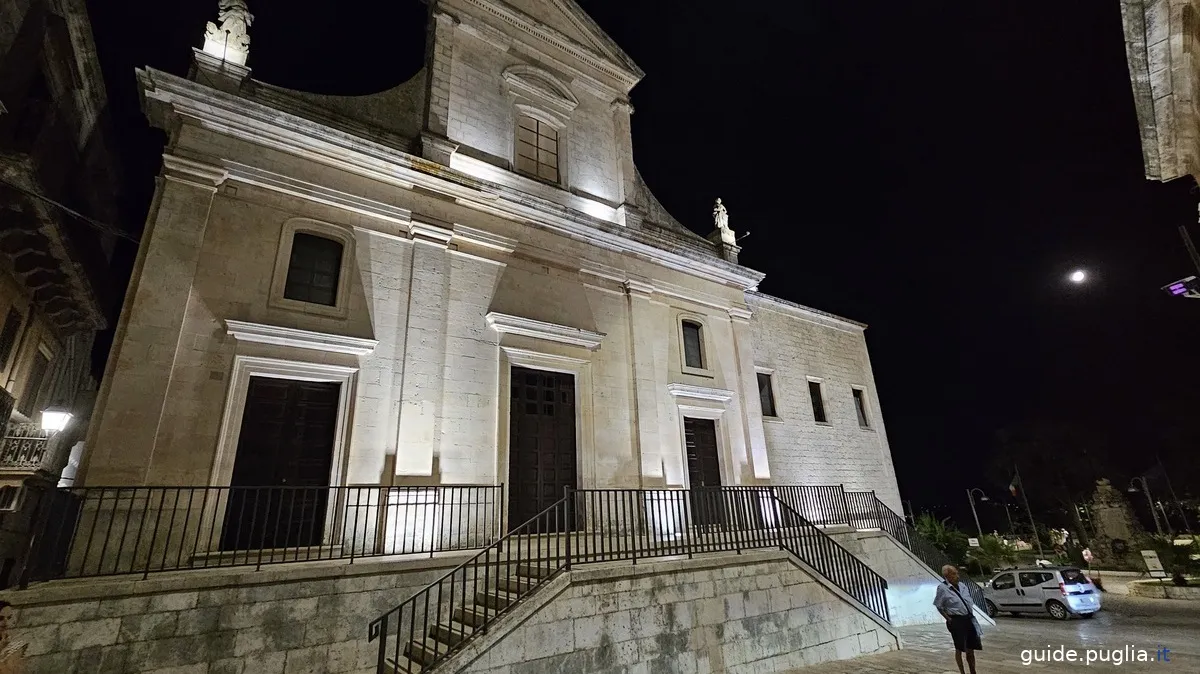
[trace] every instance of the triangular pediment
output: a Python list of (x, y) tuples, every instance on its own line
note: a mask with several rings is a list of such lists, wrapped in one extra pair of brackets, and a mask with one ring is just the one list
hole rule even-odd
[(503, 0), (504, 3), (576, 43), (612, 61), (640, 77), (644, 74), (632, 60), (591, 18), (574, 0)]

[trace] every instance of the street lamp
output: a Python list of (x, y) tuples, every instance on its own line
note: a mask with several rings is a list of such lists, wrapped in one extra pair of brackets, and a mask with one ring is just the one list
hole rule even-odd
[(1160, 523), (1155, 505), (1146, 481), (1144, 477), (1136, 477), (1131, 480), (1128, 490), (1129, 493), (1136, 493), (1140, 490), (1134, 485), (1140, 482), (1141, 486), (1141, 491), (1145, 494), (1154, 522), (1158, 535), (1163, 535), (1163, 529)]
[(973, 516), (981, 539), (983, 537), (983, 533), (977, 513), (975, 505), (974, 492), (979, 492), (980, 497), (980, 501), (986, 502), (990, 500), (980, 488), (972, 488), (967, 490), (967, 493)]
[(59, 406), (51, 406), (42, 411), (42, 429), (49, 432), (55, 432), (62, 431), (66, 426), (72, 417), (72, 414), (63, 407)]

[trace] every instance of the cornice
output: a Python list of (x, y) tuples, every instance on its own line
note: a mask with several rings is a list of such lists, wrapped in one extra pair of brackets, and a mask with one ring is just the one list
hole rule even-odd
[(493, 312), (489, 312), (485, 317), (488, 325), (501, 334), (512, 334), (585, 348), (592, 351), (598, 348), (606, 334), (517, 316)]
[(729, 402), (734, 396), (734, 391), (676, 383), (667, 384), (667, 392), (674, 397), (681, 398), (721, 402)]
[(189, 184), (215, 192), (218, 187), (228, 178), (228, 171), (218, 166), (169, 153), (163, 153), (162, 162), (162, 176), (168, 180)]
[(298, 348), (360, 356), (370, 354), (378, 344), (378, 340), (323, 333), (292, 328), (225, 319), (227, 333), (240, 341)]
[(867, 328), (867, 324), (848, 319), (826, 312), (808, 307), (780, 298), (755, 291), (746, 291), (747, 303), (758, 302), (765, 308), (825, 326), (848, 331), (861, 333)]
[(522, 32), (554, 47), (622, 83), (628, 92), (645, 76), (640, 69), (630, 70), (624, 64), (616, 64), (609, 58), (594, 51), (555, 29), (541, 24), (516, 9), (483, 0), (459, 0), (465, 4), (483, 11)]
[[(422, 159), (402, 151), (159, 71), (146, 70), (138, 72), (144, 87), (143, 97), (159, 106), (171, 107), (174, 113), (204, 127), (253, 144), (274, 149), (386, 184), (407, 188), (418, 187), (451, 198), (460, 204), (551, 231), (610, 251), (637, 256), (673, 270), (742, 289), (755, 288), (766, 275), (684, 247), (674, 250), (642, 241), (640, 233), (514, 189), (470, 177), (464, 173)], [(213, 163), (224, 167), (224, 159)]]

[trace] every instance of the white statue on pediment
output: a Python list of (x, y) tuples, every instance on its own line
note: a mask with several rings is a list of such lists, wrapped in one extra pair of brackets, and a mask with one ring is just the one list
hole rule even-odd
[(207, 22), (204, 51), (227, 61), (244, 66), (248, 56), (250, 40), (248, 31), (253, 19), (245, 0), (219, 0), (218, 23)]
[(733, 230), (729, 226), (729, 218), (727, 210), (720, 198), (717, 198), (713, 211), (714, 222), (717, 230), (719, 230), (722, 243), (729, 245), (736, 245), (736, 236)]

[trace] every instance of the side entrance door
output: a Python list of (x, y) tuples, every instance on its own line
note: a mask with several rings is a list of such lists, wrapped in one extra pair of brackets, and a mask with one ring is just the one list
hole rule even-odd
[[(576, 487), (577, 462), (575, 394), (575, 377), (569, 374), (513, 367), (511, 377), (509, 460), (509, 530), (526, 522), (564, 496), (565, 488)], [(556, 531), (562, 522), (542, 522), (542, 531)]]
[(724, 520), (725, 505), (722, 499), (720, 470), (715, 421), (710, 419), (684, 418), (685, 447), (688, 470), (692, 517), (692, 523), (696, 525), (705, 525), (718, 524)]
[(332, 463), (340, 384), (333, 382), (313, 382), (251, 376), (226, 508), (221, 549), (265, 549), (319, 545), (323, 538)]

